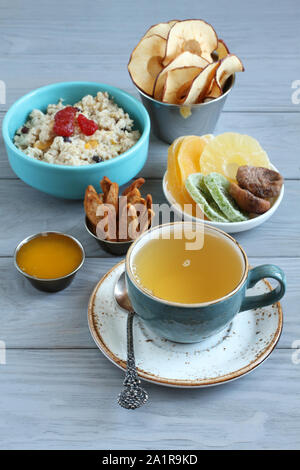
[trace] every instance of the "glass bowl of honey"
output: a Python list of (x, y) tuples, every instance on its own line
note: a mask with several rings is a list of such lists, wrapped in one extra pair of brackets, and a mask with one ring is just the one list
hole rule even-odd
[(29, 236), (19, 243), (15, 250), (14, 257), (15, 267), (24, 277), (28, 279), (35, 288), (48, 292), (57, 292), (67, 287), (72, 281), (75, 275), (84, 263), (85, 255), (84, 250), (81, 244), (77, 239), (70, 235), (59, 232), (52, 231), (48, 231)]

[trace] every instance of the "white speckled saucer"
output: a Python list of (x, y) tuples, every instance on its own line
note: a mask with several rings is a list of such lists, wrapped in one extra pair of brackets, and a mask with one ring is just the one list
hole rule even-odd
[[(143, 323), (136, 315), (134, 321), (134, 341), (136, 361), (140, 377), (146, 380), (162, 385), (178, 387), (203, 387), (215, 385), (236, 379), (251, 371), (260, 364), (271, 354), (279, 339), (282, 328), (282, 312), (281, 307), (279, 303), (271, 306), (245, 312), (237, 315), (227, 329), (203, 342), (195, 344), (184, 344), (174, 343), (155, 335)], [(126, 366), (126, 326), (127, 314), (117, 307), (113, 296), (114, 286), (116, 281), (124, 269), (124, 260), (111, 269), (100, 281), (96, 286), (89, 302), (88, 315), (89, 327), (94, 340), (99, 348), (108, 359), (123, 370)], [(255, 287), (247, 292), (254, 295), (269, 291), (271, 287), (267, 281), (260, 281)]]

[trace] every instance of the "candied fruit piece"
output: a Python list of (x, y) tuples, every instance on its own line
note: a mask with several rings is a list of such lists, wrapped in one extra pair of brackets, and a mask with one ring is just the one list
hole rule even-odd
[(237, 172), (237, 180), (240, 187), (249, 191), (256, 196), (260, 198), (264, 198), (277, 197), (280, 193), (283, 182), (283, 177), (276, 171), (269, 169), (261, 167), (247, 166), (240, 166)]
[(74, 131), (74, 120), (77, 110), (71, 106), (67, 106), (55, 114), (54, 121), (53, 132), (54, 130), (55, 134), (63, 137), (68, 137), (72, 135)]
[(89, 136), (94, 134), (98, 128), (98, 126), (96, 122), (87, 118), (82, 114), (79, 114), (77, 118), (78, 123), (81, 130), (85, 135)]
[(236, 133), (225, 133), (217, 136), (206, 145), (201, 156), (200, 165), (200, 169), (203, 174), (206, 175), (212, 172), (216, 172), (223, 175), (232, 182), (236, 182), (236, 174), (239, 167), (245, 165), (249, 165), (270, 168), (270, 162), (266, 152), (261, 147), (257, 140), (249, 136)]
[(233, 197), (240, 208), (251, 213), (259, 214), (263, 214), (269, 210), (271, 206), (270, 201), (264, 199), (256, 196), (246, 189), (242, 189), (236, 183), (231, 183), (229, 190), (231, 196)]
[(227, 222), (229, 221), (213, 199), (204, 182), (204, 176), (200, 173), (196, 173), (188, 176), (185, 182), (185, 186), (190, 195), (197, 204), (198, 204), (205, 215), (209, 220), (217, 222)]
[(39, 149), (42, 150), (47, 150), (51, 145), (53, 141), (53, 139), (51, 139), (49, 140), (44, 142), (40, 141), (39, 140), (35, 142), (34, 147)]
[(200, 172), (200, 160), (203, 150), (206, 145), (214, 136), (206, 135), (201, 137), (192, 135), (184, 138), (178, 152), (177, 158), (180, 172), (181, 180), (182, 184), (184, 185), (186, 178), (191, 174)]
[(212, 173), (204, 177), (204, 182), (213, 199), (231, 223), (232, 222), (238, 222), (247, 220), (247, 218), (239, 209), (237, 205), (230, 195), (229, 191), (230, 183), (222, 174)]
[(99, 142), (96, 140), (91, 140), (87, 142), (86, 141), (85, 147), (86, 149), (95, 148), (98, 146)]

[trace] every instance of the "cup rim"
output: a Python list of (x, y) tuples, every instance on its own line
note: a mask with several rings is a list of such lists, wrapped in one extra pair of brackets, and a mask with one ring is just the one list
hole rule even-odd
[[(62, 232), (56, 231), (43, 231), (45, 232), (40, 232), (29, 236), (24, 239), (19, 243), (15, 249), (14, 254), (14, 264), (16, 268), (21, 274), (30, 279), (41, 282), (48, 282), (59, 281), (67, 278), (75, 274), (82, 266), (85, 260), (85, 252), (83, 247), (81, 243), (76, 238), (71, 235)], [(60, 277), (54, 278), (40, 278), (29, 274), (23, 271), (20, 267), (17, 262), (17, 255), (21, 247), (33, 239), (45, 235), (49, 234), (57, 234), (62, 235), (71, 239), (78, 245), (81, 250), (82, 255), (82, 259), (80, 264), (70, 273)]]
[(139, 93), (150, 101), (151, 101), (162, 106), (178, 109), (185, 108), (190, 108), (195, 109), (211, 105), (209, 104), (214, 103), (223, 99), (228, 95), (234, 86), (235, 84), (235, 73), (230, 76), (227, 80), (231, 80), (231, 82), (228, 88), (225, 93), (223, 93), (217, 98), (215, 98), (210, 101), (204, 103), (184, 104), (166, 103), (158, 100), (152, 97), (144, 92), (133, 82), (133, 84)]
[[(125, 261), (125, 271), (131, 281), (138, 290), (149, 298), (163, 304), (176, 307), (193, 308), (203, 307), (219, 303), (231, 297), (240, 289), (247, 279), (249, 268), (249, 263), (247, 255), (242, 247), (232, 236), (220, 229), (206, 224), (204, 222), (182, 221), (176, 221), (158, 225), (144, 232), (141, 236), (137, 238), (128, 250)], [(143, 237), (156, 230), (160, 230), (164, 227), (168, 226), (183, 225), (188, 225), (186, 224), (194, 226), (203, 226), (204, 230), (209, 230), (214, 231), (228, 238), (235, 244), (242, 254), (244, 261), (244, 271), (240, 281), (234, 289), (224, 296), (218, 299), (207, 302), (195, 303), (184, 303), (165, 300), (152, 294), (137, 283), (130, 266), (130, 259), (135, 246), (140, 242)]]

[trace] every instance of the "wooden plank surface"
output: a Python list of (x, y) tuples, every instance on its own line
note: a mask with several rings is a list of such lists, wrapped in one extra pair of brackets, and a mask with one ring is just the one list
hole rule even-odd
[(1, 449), (45, 449), (188, 449), (275, 449), (300, 448), (299, 426), (300, 412), (298, 407), (300, 382), (299, 365), (293, 364), (290, 350), (276, 350), (266, 362), (250, 374), (236, 381), (221, 386), (198, 390), (183, 390), (166, 388), (144, 383), (150, 395), (150, 401), (146, 406), (131, 413), (122, 409), (115, 402), (120, 389), (123, 373), (110, 363), (96, 350), (70, 350), (7, 351), (7, 366), (1, 367), (0, 394), (0, 415), (4, 417), (0, 421)]
[[(0, 80), (5, 81), (7, 90), (6, 103), (0, 105), (0, 125), (7, 108), (20, 96), (40, 86), (59, 81), (82, 80), (102, 82), (117, 86), (137, 96), (126, 69), (130, 52), (150, 24), (175, 18), (202, 17), (213, 24), (230, 49), (243, 60), (246, 72), (237, 76), (237, 82), (225, 105), (215, 133), (234, 131), (255, 136), (267, 151), (272, 162), (285, 176), (285, 197), (279, 209), (272, 219), (257, 229), (235, 235), (250, 257), (251, 265), (274, 262), (286, 271), (288, 283), (287, 294), (283, 300), (284, 328), (279, 344), (269, 360), (247, 377), (221, 387), (199, 390), (176, 390), (146, 384), (152, 400), (147, 406), (129, 414), (117, 406), (115, 401), (124, 375), (97, 350), (88, 331), (86, 312), (89, 296), (98, 279), (120, 259), (104, 253), (84, 229), (82, 202), (56, 199), (34, 190), (16, 178), (9, 166), (0, 135), (0, 338), (7, 346), (7, 365), (0, 365), (0, 449), (32, 448), (67, 449), (156, 449), (300, 448), (299, 407), (299, 366), (293, 359), (293, 346), (300, 338), (299, 306), (300, 244), (300, 168), (299, 159), (300, 137), (299, 116), (300, 104), (292, 104), (292, 82), (299, 79), (299, 31), (300, 11), (298, 1), (255, 0), (248, 2), (219, 0), (182, 2), (176, 1), (155, 2), (130, 0), (111, 2), (88, 0), (54, 0), (42, 3), (38, 0), (3, 0), (0, 4)], [(86, 263), (69, 288), (54, 295), (36, 291), (15, 271), (12, 255), (17, 242), (32, 233), (50, 229), (71, 233), (82, 241), (87, 255)], [(145, 190), (153, 193), (156, 204), (165, 202), (160, 182), (166, 167), (167, 146), (152, 136), (148, 160), (142, 172), (147, 179)]]
[[(216, 128), (215, 134), (226, 132), (235, 132), (246, 133), (256, 138), (267, 152), (271, 161), (283, 175), (286, 179), (300, 179), (300, 165), (299, 160), (300, 138), (299, 126), (300, 118), (292, 113), (269, 113), (261, 112), (245, 113), (241, 114), (237, 112), (224, 113), (221, 116)], [(149, 154), (146, 164), (140, 174), (146, 178), (161, 178), (166, 170), (167, 154), (168, 145), (164, 143), (152, 135), (150, 143)], [(17, 178), (9, 165), (1, 134), (0, 139), (0, 178)], [(0, 112), (0, 127), (4, 113)], [(280, 138), (276, 138), (277, 134)]]
[[(84, 226), (84, 214), (82, 201), (61, 200), (42, 193), (28, 186), (20, 180), (1, 180), (0, 189), (0, 197), (1, 201), (0, 216), (5, 230), (2, 234), (0, 248), (0, 256), (11, 256), (17, 244), (26, 237), (34, 233), (50, 230), (57, 230), (71, 234), (82, 242), (88, 256), (109, 256), (100, 248), (98, 244), (87, 232)], [(279, 208), (271, 219), (254, 230), (236, 234), (235, 238), (243, 245), (249, 256), (262, 256), (271, 258), (277, 256), (300, 256), (300, 219), (295, 215), (299, 213), (300, 189), (300, 182), (291, 180), (285, 182), (285, 196)], [(152, 193), (155, 204), (167, 203), (162, 190), (162, 180), (149, 179), (144, 186), (143, 191)]]
[[(93, 81), (108, 84), (119, 87), (136, 96), (137, 94), (127, 71), (127, 65), (131, 50), (129, 46), (126, 54), (113, 56), (103, 53), (97, 56), (89, 55), (80, 56), (80, 66), (78, 66), (78, 56), (74, 55), (46, 55), (42, 54), (32, 55), (29, 62), (27, 55), (14, 54), (13, 56), (4, 56), (0, 58), (1, 79), (7, 83), (7, 105), (2, 105), (0, 109), (5, 110), (17, 99), (26, 93), (41, 86), (62, 81)], [(284, 56), (285, 67), (279, 66), (279, 56), (255, 57), (242, 58), (246, 69), (245, 73), (239, 73), (236, 78), (236, 84), (230, 93), (224, 107), (224, 111), (279, 111), (300, 112), (300, 106), (292, 103), (292, 82), (299, 77), (299, 55)], [(20, 80), (18, 70), (22, 69), (22, 80)], [(263, 63), (263, 74), (261, 71)]]
[(2, 1), (0, 7), (0, 56), (16, 54), (34, 56), (42, 52), (46, 55), (56, 54), (62, 56), (68, 54), (84, 56), (106, 53), (107, 55), (128, 54), (150, 25), (172, 19), (203, 18), (214, 26), (219, 36), (225, 40), (232, 51), (246, 56), (267, 57), (271, 56), (279, 58), (281, 53), (285, 52), (285, 57), (300, 55), (293, 40), (297, 32), (300, 17), (297, 0), (288, 0), (276, 3), (272, 0), (256, 0), (242, 4), (239, 0), (212, 0), (200, 3), (196, 0), (189, 0), (188, 4), (178, 1), (150, 2), (146, 0), (139, 0), (137, 9), (135, 0), (115, 1), (109, 4), (104, 0), (85, 0), (84, 4), (78, 1), (64, 0), (53, 0), (42, 5), (39, 0), (30, 0), (24, 8), (23, 0)]
[[(117, 257), (107, 258), (88, 258), (81, 271), (77, 275), (69, 288), (56, 294), (52, 294), (36, 291), (27, 280), (16, 271), (11, 258), (0, 258), (0, 270), (2, 274), (2, 281), (0, 285), (0, 295), (3, 314), (1, 321), (1, 333), (0, 338), (5, 341), (7, 348), (96, 348), (88, 330), (87, 319), (87, 307), (89, 299), (94, 287), (104, 274), (123, 258)], [(285, 271), (287, 278), (287, 293), (282, 302), (284, 317), (284, 328), (279, 344), (279, 348), (290, 348), (294, 339), (300, 338), (299, 311), (300, 295), (299, 286), (300, 258), (256, 258), (250, 257), (251, 267), (271, 262), (278, 265)]]

